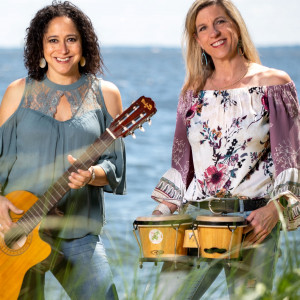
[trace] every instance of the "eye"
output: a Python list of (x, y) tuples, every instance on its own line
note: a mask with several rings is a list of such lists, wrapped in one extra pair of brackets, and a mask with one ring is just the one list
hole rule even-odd
[(51, 43), (56, 43), (59, 41), (57, 39), (51, 38), (53, 39), (49, 39), (48, 42)]
[(77, 38), (73, 37), (71, 37), (67, 39), (69, 43), (70, 42), (74, 42), (73, 43), (77, 41)]
[(226, 20), (224, 19), (220, 19), (216, 21), (216, 24), (222, 24), (226, 22)]
[(198, 32), (200, 32), (204, 31), (207, 27), (206, 26), (202, 26), (198, 28)]

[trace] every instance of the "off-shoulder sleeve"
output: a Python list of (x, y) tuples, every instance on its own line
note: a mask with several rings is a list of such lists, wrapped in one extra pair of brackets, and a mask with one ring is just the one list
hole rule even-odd
[(113, 144), (108, 148), (100, 158), (97, 164), (103, 169), (106, 174), (109, 185), (104, 186), (104, 191), (122, 195), (126, 193), (126, 166), (125, 147), (123, 139), (119, 138), (120, 139), (115, 140)]
[[(171, 167), (162, 177), (152, 193), (151, 197), (158, 202), (167, 201), (177, 205), (177, 207), (181, 207), (185, 191), (192, 179), (194, 171), (191, 148), (188, 139), (187, 139), (186, 114), (188, 110), (191, 106), (193, 93), (189, 91), (185, 94), (180, 96), (177, 108), (176, 127), (173, 141), (172, 154), (172, 162)], [(168, 211), (164, 206), (164, 204), (160, 204), (156, 209), (164, 213)]]
[[(101, 156), (98, 161), (98, 165), (103, 169), (106, 175), (109, 184), (104, 187), (104, 191), (116, 194), (122, 195), (126, 194), (126, 157), (125, 146), (124, 142), (122, 138), (118, 138), (111, 144)], [(99, 85), (100, 99), (99, 97), (100, 104), (103, 109), (103, 120), (100, 116), (100, 122), (104, 122), (103, 127), (108, 128), (113, 120), (106, 107), (102, 91), (101, 84), (102, 79), (100, 78), (98, 81)]]
[(11, 169), (16, 159), (16, 120), (14, 116), (13, 116), (4, 123), (0, 128), (0, 183), (1, 193), (3, 193), (3, 189), (6, 183)]
[(289, 196), (289, 207), (287, 211), (288, 225), (289, 229), (297, 228), (300, 224), (300, 137), (300, 114), (299, 103), (295, 86), (293, 82), (283, 85), (272, 86), (268, 88), (268, 100), (270, 116), (270, 133), (271, 151), (275, 169), (275, 174), (274, 189), (271, 195), (271, 199), (276, 199), (283, 195)]

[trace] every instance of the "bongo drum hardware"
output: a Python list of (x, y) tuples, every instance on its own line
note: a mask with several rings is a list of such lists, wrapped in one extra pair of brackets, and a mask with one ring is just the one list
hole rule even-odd
[(230, 259), (239, 257), (240, 250), (242, 243), (243, 227), (247, 227), (247, 222), (242, 216), (215, 215), (209, 216), (197, 216), (194, 226), (197, 226), (200, 246), (201, 257), (208, 258), (215, 258)]
[[(184, 234), (185, 230), (191, 228), (193, 221), (189, 215), (158, 215), (160, 216), (138, 217), (133, 223), (133, 232), (140, 248), (140, 258), (153, 259), (159, 261), (174, 259), (179, 256), (187, 256), (187, 249), (183, 247)], [(134, 231), (138, 230), (139, 235), (139, 239)]]
[(183, 245), (184, 248), (199, 248), (199, 242), (198, 233), (197, 235), (194, 231), (194, 228), (190, 229), (185, 230), (184, 240)]

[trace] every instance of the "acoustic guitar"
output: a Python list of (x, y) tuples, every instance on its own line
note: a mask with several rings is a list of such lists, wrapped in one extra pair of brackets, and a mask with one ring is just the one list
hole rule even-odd
[(76, 161), (55, 183), (51, 185), (45, 193), (39, 198), (27, 191), (15, 191), (10, 193), (5, 196), (17, 207), (25, 211), (21, 216), (10, 212), (14, 225), (9, 231), (5, 233), (4, 238), (0, 237), (0, 300), (13, 300), (18, 298), (25, 274), (30, 268), (46, 259), (51, 254), (51, 246), (40, 238), (39, 233), (39, 229), (41, 221), (47, 214), (71, 188), (68, 185), (70, 173), (74, 172), (78, 169), (87, 169), (94, 164), (105, 150), (119, 137), (125, 137), (129, 135), (134, 135), (134, 130), (138, 128), (143, 129), (142, 124), (147, 121), (151, 122), (150, 117), (156, 113), (155, 104), (152, 99), (142, 96), (128, 107), (120, 116), (113, 120), (111, 124), (101, 136), (96, 139)]

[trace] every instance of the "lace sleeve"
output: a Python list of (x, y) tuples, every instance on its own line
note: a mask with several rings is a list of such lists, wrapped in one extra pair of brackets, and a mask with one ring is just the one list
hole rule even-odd
[(293, 229), (300, 226), (300, 182), (300, 112), (298, 99), (295, 84), (292, 82), (287, 84), (274, 86), (268, 88), (268, 99), (270, 114), (270, 136), (272, 157), (274, 162), (275, 172), (274, 190), (271, 195), (271, 199), (276, 199), (283, 195), (287, 196), (289, 200), (287, 214), (288, 228)]
[(177, 110), (176, 125), (172, 151), (172, 168), (176, 169), (180, 173), (182, 180), (186, 187), (188, 186), (191, 181), (193, 177), (194, 171), (191, 148), (188, 140), (186, 132), (187, 132), (186, 115), (191, 106), (192, 101), (193, 97), (193, 92), (190, 90), (188, 90), (185, 95), (181, 95), (178, 105)]
[(164, 214), (170, 210), (165, 208), (168, 206), (160, 202), (165, 201), (175, 204), (180, 209), (183, 204), (183, 198), (187, 187), (193, 178), (194, 168), (193, 166), (191, 148), (186, 133), (186, 125), (185, 118), (187, 112), (191, 106), (192, 98), (193, 94), (192, 91), (188, 91), (185, 95), (181, 95), (178, 103), (177, 112), (175, 133), (173, 142), (172, 153), (172, 168), (165, 173), (155, 188), (151, 196), (154, 200), (160, 203), (155, 209), (160, 211)]

